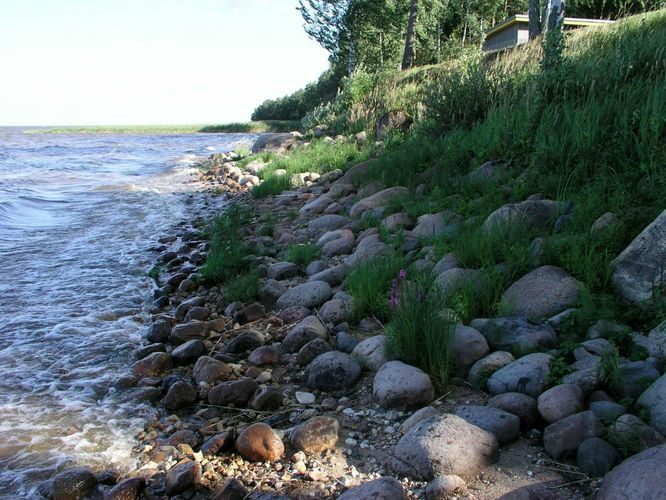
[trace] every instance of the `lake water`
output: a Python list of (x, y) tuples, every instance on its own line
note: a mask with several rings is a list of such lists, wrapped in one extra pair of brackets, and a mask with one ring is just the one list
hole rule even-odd
[(187, 218), (193, 158), (249, 145), (256, 136), (239, 134), (146, 135), (28, 134), (18, 129), (0, 128), (0, 260), (3, 272), (0, 281), (0, 498), (35, 497), (37, 484), (68, 465), (79, 464), (125, 469), (131, 465), (133, 437), (153, 411), (116, 392), (112, 384), (133, 362), (132, 350), (138, 345), (145, 328), (145, 309), (151, 302), (151, 280), (146, 276), (155, 256), (146, 250), (174, 224)]

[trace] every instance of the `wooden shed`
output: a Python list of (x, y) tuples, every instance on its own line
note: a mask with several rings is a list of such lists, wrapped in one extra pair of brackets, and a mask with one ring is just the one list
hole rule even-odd
[[(528, 15), (524, 14), (518, 14), (504, 20), (499, 23), (486, 33), (484, 42), (481, 49), (485, 52), (496, 52), (528, 42), (529, 38), (529, 22)], [(615, 21), (593, 19), (571, 18), (565, 18), (564, 23), (564, 29), (571, 29), (608, 24), (612, 23)]]

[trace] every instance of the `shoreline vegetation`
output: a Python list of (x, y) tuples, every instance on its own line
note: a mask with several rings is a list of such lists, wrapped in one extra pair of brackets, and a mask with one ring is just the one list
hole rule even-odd
[(205, 133), (272, 133), (287, 132), (301, 129), (300, 121), (282, 120), (267, 120), (265, 121), (235, 122), (224, 124), (190, 125), (135, 125), (125, 126), (121, 125), (105, 126), (73, 126), (26, 128), (25, 133), (46, 134), (182, 134)]
[(212, 154), (200, 164), (201, 198), (226, 196), (228, 208), (212, 217), (198, 216), (158, 240), (151, 326), (130, 373), (115, 385), (162, 410), (137, 438), (138, 467), (110, 487), (85, 468), (61, 472), (51, 485), (109, 489), (111, 498), (175, 496), (213, 498), (335, 498), (439, 499), (467, 495), (484, 498), (649, 498), (666, 489), (666, 298), (663, 273), (666, 260), (666, 72), (666, 10), (569, 35), (560, 65), (544, 71), (539, 40), (489, 61), (476, 56), (354, 83), (318, 112), (304, 134), (274, 134), (270, 152)]

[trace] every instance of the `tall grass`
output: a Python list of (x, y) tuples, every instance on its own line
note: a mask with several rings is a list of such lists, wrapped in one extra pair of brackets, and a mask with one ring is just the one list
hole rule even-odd
[(402, 269), (406, 267), (405, 259), (397, 253), (391, 256), (375, 258), (364, 261), (354, 268), (346, 278), (344, 282), (344, 288), (352, 295), (353, 317), (358, 320), (373, 315), (383, 321), (390, 317), (389, 294), (391, 283)]
[(457, 320), (453, 312), (445, 308), (445, 301), (438, 287), (432, 287), (432, 280), (424, 276), (418, 276), (408, 281), (403, 281), (399, 295), (391, 315), (391, 320), (386, 329), (390, 356), (400, 359), (409, 364), (419, 367), (430, 375), (437, 389), (443, 390), (449, 378), (452, 352), (452, 343)]

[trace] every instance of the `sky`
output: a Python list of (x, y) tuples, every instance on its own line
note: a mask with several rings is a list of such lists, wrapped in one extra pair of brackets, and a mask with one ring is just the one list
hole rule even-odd
[(315, 80), (328, 66), (327, 53), (304, 33), (296, 0), (0, 0), (0, 125), (123, 125), (146, 124), (207, 124), (249, 120), (253, 109), (265, 99), (283, 96)]

